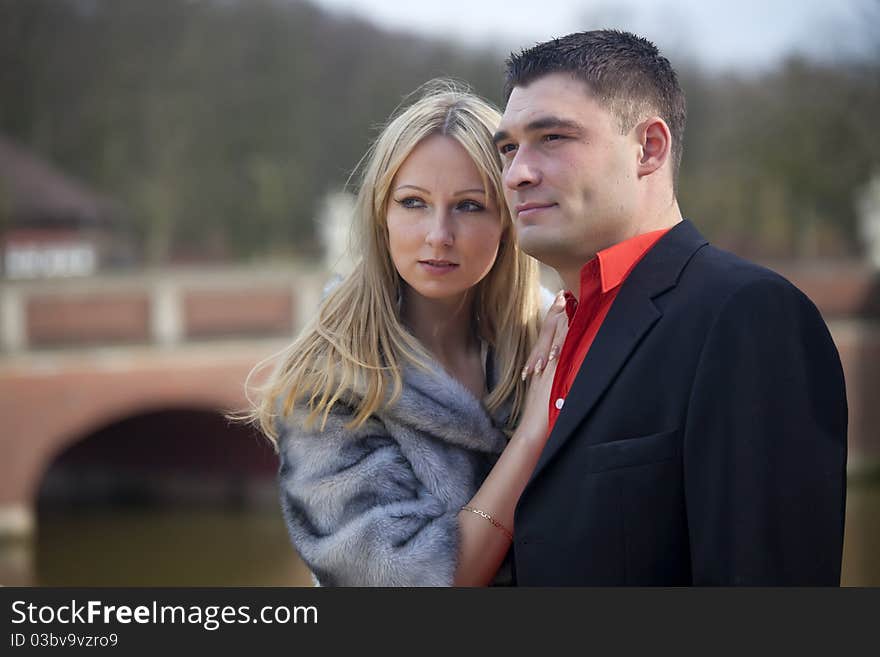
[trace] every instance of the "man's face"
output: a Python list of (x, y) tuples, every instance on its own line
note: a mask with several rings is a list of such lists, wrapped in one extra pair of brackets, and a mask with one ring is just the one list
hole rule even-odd
[(635, 220), (637, 168), (640, 150), (634, 131), (622, 136), (614, 117), (593, 98), (585, 84), (562, 72), (543, 76), (524, 87), (514, 87), (495, 138), (502, 157), (505, 196), (516, 223), (520, 246), (528, 253), (559, 270), (579, 268), (598, 251), (629, 237)]

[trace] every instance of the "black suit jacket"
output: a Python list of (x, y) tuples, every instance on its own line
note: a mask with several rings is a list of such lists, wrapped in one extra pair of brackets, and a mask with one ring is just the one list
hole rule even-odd
[(689, 221), (683, 221), (661, 238), (626, 279), (581, 367), (534, 472), (518, 503), (515, 518), (514, 567), (518, 585), (839, 585), (844, 518), (847, 408), (843, 375), (838, 354), (820, 314), (806, 296), (779, 275), (709, 245)]

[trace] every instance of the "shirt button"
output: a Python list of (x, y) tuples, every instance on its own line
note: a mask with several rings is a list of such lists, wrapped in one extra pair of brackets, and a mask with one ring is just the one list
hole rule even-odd
[(563, 407), (564, 403), (564, 398), (558, 398), (555, 402), (555, 408), (560, 411)]

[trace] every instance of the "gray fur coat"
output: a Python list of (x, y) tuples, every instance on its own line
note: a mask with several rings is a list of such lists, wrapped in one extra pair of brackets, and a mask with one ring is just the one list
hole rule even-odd
[[(490, 418), (482, 404), (463, 386), (437, 366), (431, 373), (408, 367), (403, 371), (404, 386), (398, 402), (382, 409), (355, 431), (343, 428), (352, 415), (351, 407), (336, 404), (323, 431), (302, 429), (305, 410), (299, 407), (280, 427), (279, 439), (281, 506), (293, 545), (322, 586), (451, 586), (458, 556), (458, 510), (471, 499), (506, 444), (506, 438), (500, 429), (507, 417)], [(486, 380), (491, 385), (491, 363)]]

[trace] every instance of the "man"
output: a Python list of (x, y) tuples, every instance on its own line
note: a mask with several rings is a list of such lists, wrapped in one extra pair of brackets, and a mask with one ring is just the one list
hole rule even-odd
[(650, 42), (625, 32), (597, 31), (571, 35), (535, 46), (507, 60), (507, 105), (495, 139), (503, 160), (506, 193), (523, 249), (557, 270), (568, 291), (568, 333), (557, 362), (550, 400), (550, 436), (515, 512), (514, 566), (518, 585), (839, 585), (844, 515), (847, 408), (838, 353), (816, 308), (802, 293), (778, 275), (711, 246), (680, 212), (675, 193), (685, 121), (685, 101), (674, 70)]

